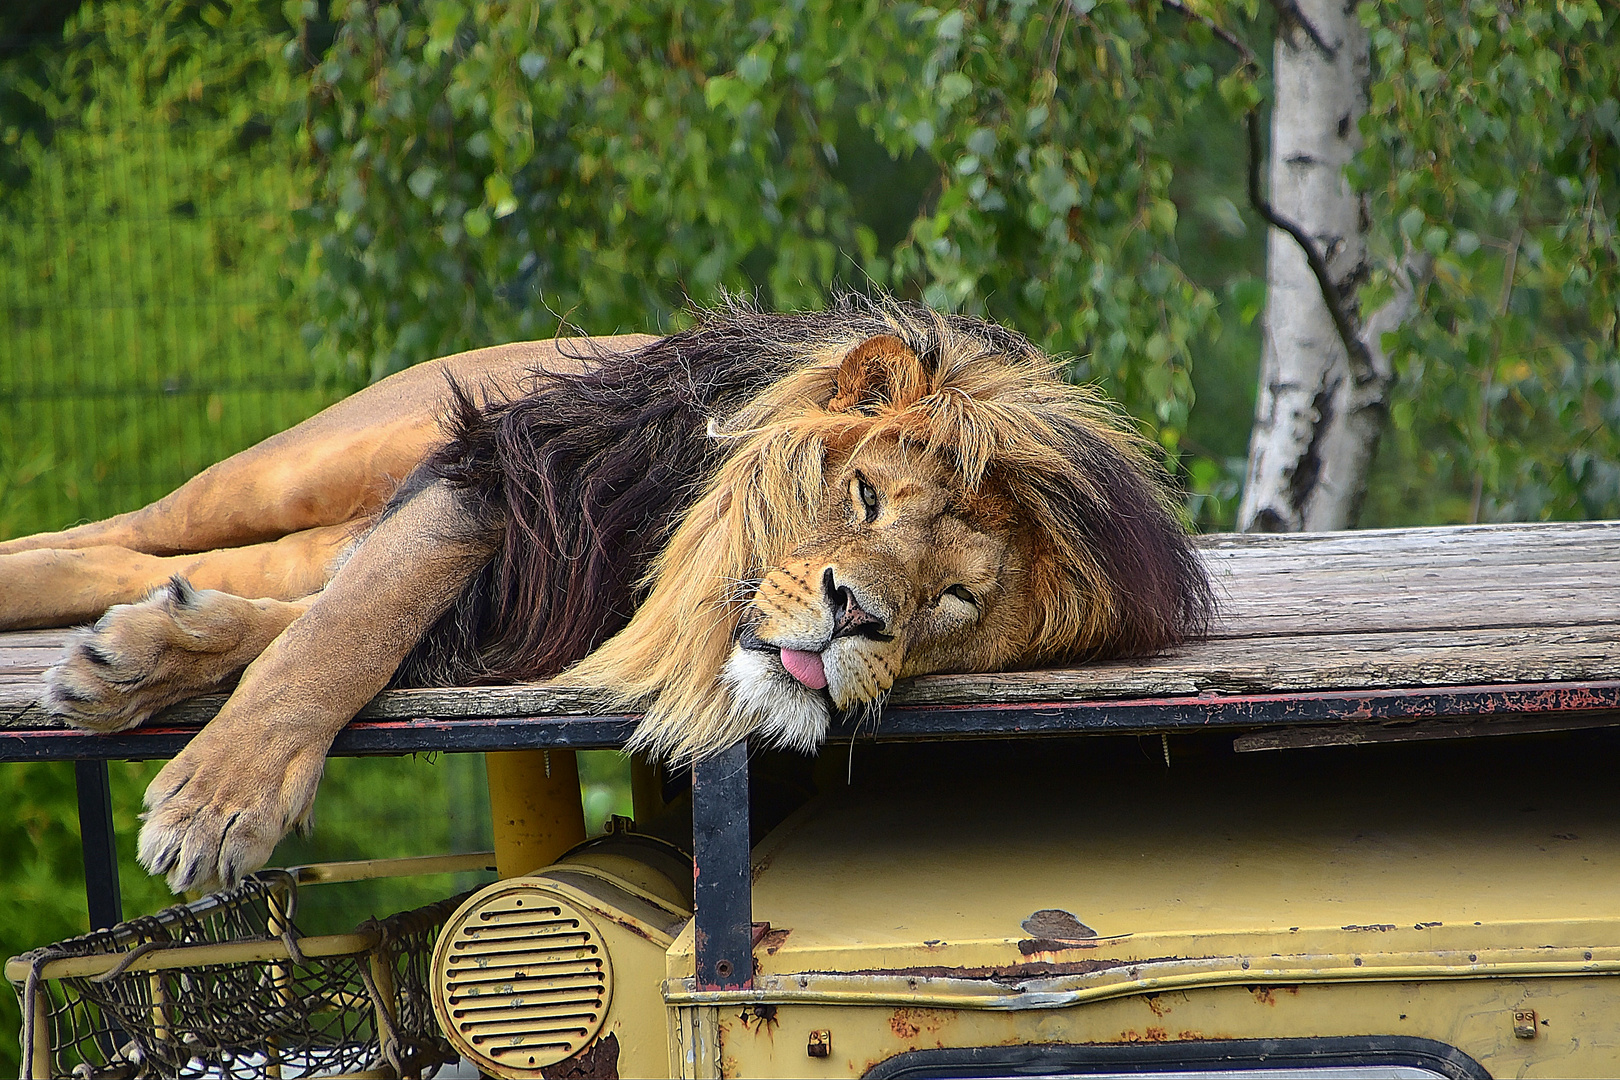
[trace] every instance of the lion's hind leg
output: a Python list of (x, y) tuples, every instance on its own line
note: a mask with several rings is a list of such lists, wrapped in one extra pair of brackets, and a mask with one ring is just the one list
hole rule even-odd
[(197, 589), (177, 576), (139, 602), (113, 607), (93, 626), (77, 632), (60, 661), (45, 673), (46, 690), (42, 703), (53, 714), (78, 727), (99, 732), (115, 732), (136, 726), (171, 704), (224, 688), (313, 602), (313, 596), (294, 601), (247, 599), (220, 591)]

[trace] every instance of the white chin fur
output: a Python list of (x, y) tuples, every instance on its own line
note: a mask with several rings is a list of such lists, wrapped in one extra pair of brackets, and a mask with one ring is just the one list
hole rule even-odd
[(730, 689), (734, 708), (764, 740), (771, 744), (806, 754), (813, 753), (824, 740), (830, 720), (828, 705), (823, 696), (806, 688), (784, 670), (779, 660), (767, 653), (735, 647), (727, 661), (722, 676)]

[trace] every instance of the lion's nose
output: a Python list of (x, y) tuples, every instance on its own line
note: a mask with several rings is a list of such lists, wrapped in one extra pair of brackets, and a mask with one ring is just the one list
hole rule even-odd
[(833, 638), (857, 634), (883, 641), (891, 640), (890, 636), (884, 633), (885, 620), (864, 610), (851, 589), (838, 583), (832, 566), (824, 570), (822, 585), (833, 619)]

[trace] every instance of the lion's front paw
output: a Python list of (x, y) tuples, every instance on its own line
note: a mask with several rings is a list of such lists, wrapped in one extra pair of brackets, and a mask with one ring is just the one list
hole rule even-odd
[(178, 577), (138, 603), (113, 607), (92, 627), (77, 632), (60, 661), (46, 672), (43, 703), (48, 711), (75, 726), (99, 732), (115, 732), (135, 727), (167, 706), (220, 688), (236, 675), (253, 656), (241, 654), (259, 611), (251, 601), (213, 590), (197, 590)]
[(153, 874), (164, 874), (175, 892), (235, 887), (245, 875), (265, 865), (279, 840), (295, 827), (307, 828), (325, 758), (321, 753), (299, 752), (288, 757), (261, 740), (224, 736), (211, 739), (207, 730), (165, 767), (147, 788), (138, 845), (138, 860)]

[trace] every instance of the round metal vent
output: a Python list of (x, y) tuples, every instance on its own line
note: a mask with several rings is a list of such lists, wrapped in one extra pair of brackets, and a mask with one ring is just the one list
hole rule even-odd
[(601, 935), (582, 911), (534, 880), (515, 879), (493, 884), (470, 898), (448, 922), (435, 948), (433, 962), (433, 1005), (442, 1029), (454, 1045), (485, 1072), (498, 1077), (539, 1077), (543, 1068), (567, 1059), (591, 1041), (602, 1026), (611, 996), (611, 967)]

